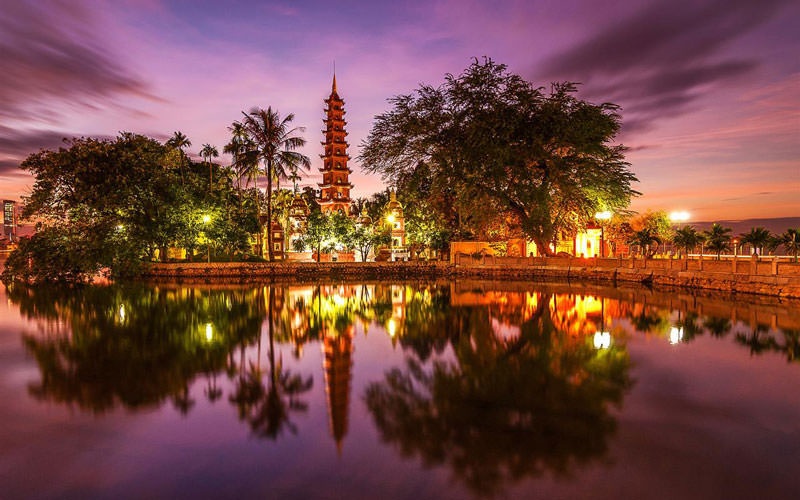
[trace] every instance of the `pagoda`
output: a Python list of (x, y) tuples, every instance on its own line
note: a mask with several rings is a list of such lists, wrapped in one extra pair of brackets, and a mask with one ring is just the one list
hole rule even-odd
[(348, 144), (345, 139), (348, 133), (344, 130), (346, 123), (343, 117), (345, 113), (343, 108), (344, 102), (339, 96), (337, 90), (336, 78), (334, 73), (332, 85), (332, 91), (329, 98), (325, 100), (326, 108), (325, 128), (323, 132), (325, 140), (321, 142), (324, 148), (324, 154), (320, 155), (323, 160), (323, 165), (320, 170), (323, 178), (320, 184), (320, 197), (318, 201), (323, 213), (333, 213), (340, 212), (349, 216), (351, 207), (350, 190), (353, 186), (349, 181), (349, 174), (353, 172), (348, 168), (347, 163), (350, 157), (347, 153)]

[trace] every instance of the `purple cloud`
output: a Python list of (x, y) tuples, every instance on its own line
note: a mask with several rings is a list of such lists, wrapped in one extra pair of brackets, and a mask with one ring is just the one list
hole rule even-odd
[(619, 21), (606, 26), (566, 50), (548, 57), (534, 72), (558, 79), (566, 79), (585, 83), (584, 94), (590, 98), (621, 103), (624, 107), (626, 120), (624, 126), (627, 133), (650, 128), (658, 118), (677, 116), (691, 110), (691, 105), (712, 87), (751, 73), (760, 65), (758, 60), (727, 55), (725, 51), (731, 43), (776, 16), (788, 0), (713, 0), (704, 2), (673, 0), (660, 0)]

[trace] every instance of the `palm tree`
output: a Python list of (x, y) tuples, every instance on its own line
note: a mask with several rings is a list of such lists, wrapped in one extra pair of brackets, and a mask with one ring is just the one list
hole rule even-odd
[(795, 229), (791, 228), (786, 230), (781, 236), (781, 242), (787, 252), (791, 253), (794, 257), (795, 262), (799, 261), (798, 260), (798, 255), (800, 252), (800, 229)]
[(209, 168), (209, 193), (212, 189), (213, 179), (211, 158), (215, 158), (219, 156), (219, 153), (216, 147), (206, 143), (203, 146), (200, 152), (201, 157), (203, 157), (208, 164)]
[(682, 250), (687, 254), (704, 240), (703, 235), (696, 230), (693, 226), (686, 226), (676, 230), (672, 239), (675, 246), (679, 251)]
[[(269, 261), (274, 261), (274, 253), (272, 239), (272, 184), (273, 178), (287, 178), (287, 172), (299, 168), (311, 169), (310, 159), (296, 150), (306, 144), (305, 139), (294, 134), (305, 131), (303, 127), (290, 128), (290, 124), (294, 119), (294, 114), (289, 114), (282, 119), (278, 111), (268, 106), (267, 110), (254, 108), (248, 113), (244, 113), (244, 119), (242, 123), (250, 138), (255, 143), (259, 161), (263, 161), (266, 168), (267, 188), (267, 216)], [(259, 207), (259, 229), (261, 224)]]
[(650, 248), (654, 243), (656, 246), (661, 243), (661, 238), (650, 228), (645, 228), (634, 232), (628, 240), (628, 244), (639, 246), (644, 257), (649, 258), (655, 250)]
[(757, 256), (761, 253), (763, 253), (764, 246), (768, 244), (771, 237), (770, 231), (762, 227), (757, 227), (755, 228), (751, 228), (750, 232), (740, 235), (740, 240), (742, 244), (750, 244), (752, 248), (752, 254)]
[(255, 145), (250, 139), (245, 128), (241, 123), (234, 121), (228, 129), (232, 136), (230, 142), (224, 146), (223, 152), (231, 154), (233, 158), (232, 166), (236, 174), (237, 180), (237, 189), (239, 202), (240, 216), (243, 211), (243, 201), (241, 183), (242, 177), (247, 177), (249, 185), (249, 179), (254, 176), (254, 170), (257, 170), (257, 161), (253, 152), (255, 149)]
[(717, 254), (717, 260), (720, 260), (722, 251), (730, 250), (731, 235), (730, 235), (731, 229), (723, 227), (717, 223), (713, 223), (710, 230), (704, 232), (704, 236), (707, 243), (707, 248)]
[(186, 159), (186, 155), (184, 148), (191, 147), (192, 143), (187, 137), (186, 135), (179, 131), (175, 131), (170, 139), (168, 139), (166, 143), (167, 145), (176, 149), (181, 152), (181, 174), (182, 182), (185, 183), (184, 164)]

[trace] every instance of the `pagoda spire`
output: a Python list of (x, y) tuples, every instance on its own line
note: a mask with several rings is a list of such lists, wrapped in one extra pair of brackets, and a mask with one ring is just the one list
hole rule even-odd
[(320, 169), (323, 181), (319, 184), (320, 190), (318, 201), (323, 212), (330, 213), (340, 212), (346, 215), (350, 215), (351, 207), (350, 191), (353, 186), (349, 180), (349, 176), (352, 172), (347, 165), (350, 157), (347, 153), (349, 145), (346, 139), (347, 133), (345, 129), (346, 125), (344, 118), (344, 100), (338, 95), (335, 69), (334, 69), (331, 94), (325, 101), (325, 131), (323, 129), (324, 139), (321, 143), (323, 147), (323, 152), (320, 156), (323, 160), (323, 164)]

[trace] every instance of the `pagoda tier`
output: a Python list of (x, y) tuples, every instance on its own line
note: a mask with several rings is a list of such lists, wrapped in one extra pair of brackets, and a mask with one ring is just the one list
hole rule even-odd
[(324, 111), (326, 116), (323, 121), (326, 129), (322, 131), (325, 139), (321, 143), (324, 152), (320, 156), (323, 160), (323, 166), (319, 169), (322, 174), (322, 182), (318, 184), (320, 188), (320, 196), (318, 201), (324, 213), (341, 212), (349, 216), (351, 207), (350, 190), (354, 187), (349, 181), (349, 174), (353, 172), (346, 164), (351, 158), (347, 153), (350, 144), (345, 139), (347, 132), (343, 129), (346, 123), (343, 117), (345, 113), (343, 106), (345, 101), (338, 96), (335, 74), (332, 84), (331, 94), (325, 101)]

